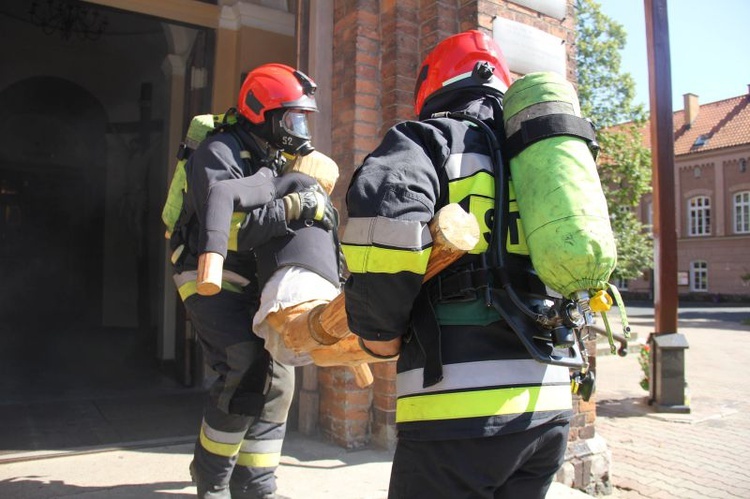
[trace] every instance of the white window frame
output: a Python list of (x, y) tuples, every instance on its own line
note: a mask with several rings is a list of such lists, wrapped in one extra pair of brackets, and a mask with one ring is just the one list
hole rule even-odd
[(706, 261), (702, 260), (690, 261), (690, 290), (694, 292), (708, 292), (708, 265)]
[(707, 196), (696, 196), (688, 199), (688, 236), (707, 236), (711, 234), (711, 218), (710, 214), (711, 208), (710, 198)]
[(750, 233), (750, 191), (742, 191), (734, 194), (733, 197), (734, 233), (739, 234), (745, 234)]

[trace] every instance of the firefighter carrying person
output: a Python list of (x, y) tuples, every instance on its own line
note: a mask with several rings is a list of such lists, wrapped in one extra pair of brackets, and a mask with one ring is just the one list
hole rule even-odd
[[(523, 298), (545, 288), (535, 277), (521, 239), (511, 231), (506, 241), (493, 231), (497, 202), (515, 217), (509, 198), (495, 199), (495, 170), (503, 167), (494, 159), (485, 125), (498, 141), (503, 141), (503, 96), (512, 80), (501, 51), (492, 38), (473, 29), (444, 39), (430, 52), (420, 67), (414, 96), (417, 119), (394, 125), (354, 174), (346, 195), (348, 221), (341, 242), (350, 274), (344, 287), (349, 328), (362, 339), (363, 346), (378, 357), (398, 356), (396, 418), (398, 437), (390, 479), (388, 499), (451, 498), (544, 498), (564, 458), (572, 410), (569, 368), (535, 361), (515, 333), (488, 302), (486, 290), (493, 285), (493, 274), (488, 271), (489, 251), (500, 244), (508, 254), (507, 274)], [(440, 208), (454, 201), (476, 217), (484, 235), (475, 249), (423, 286), (422, 281), (432, 242), (426, 225)]]
[[(349, 335), (333, 343), (317, 337), (310, 325), (309, 313), (318, 306), (325, 306), (341, 292), (343, 261), (337, 231), (338, 215), (335, 211), (325, 217), (335, 221), (332, 231), (308, 220), (293, 220), (288, 223), (290, 231), (283, 236), (273, 238), (253, 249), (258, 262), (258, 280), (261, 291), (259, 308), (253, 319), (253, 331), (265, 341), (265, 347), (276, 361), (291, 366), (315, 364), (321, 366), (349, 366), (356, 369), (355, 378), (360, 372), (363, 378), (357, 378), (358, 383), (370, 381), (367, 370), (362, 371), (362, 365), (381, 361), (361, 349), (356, 336)], [(221, 180), (210, 187), (207, 199), (208, 210), (215, 215), (207, 219), (205, 231), (215, 235), (211, 239), (215, 242), (228, 240), (230, 221), (233, 212), (245, 212), (249, 214), (246, 223), (252, 226), (263, 213), (258, 208), (259, 196), (254, 193), (257, 178)], [(285, 163), (281, 176), (272, 179), (275, 194), (283, 199), (287, 212), (294, 212), (300, 190), (314, 185), (316, 181), (325, 194), (331, 195), (339, 175), (338, 166), (333, 159), (318, 151)], [(206, 245), (205, 250), (226, 258), (226, 244)], [(212, 283), (198, 292), (216, 293), (216, 286)], [(204, 275), (218, 274), (217, 269), (212, 269)]]
[[(307, 125), (307, 114), (317, 111), (314, 81), (303, 73), (283, 64), (266, 64), (251, 71), (242, 84), (235, 113), (236, 124), (224, 126), (201, 142), (185, 165), (188, 186), (181, 215), (170, 240), (176, 272), (174, 279), (207, 362), (219, 375), (210, 388), (190, 470), (200, 498), (276, 498), (275, 471), (279, 464), (288, 411), (293, 397), (294, 370), (274, 360), (264, 347), (264, 341), (252, 333), (252, 318), (258, 307), (260, 291), (256, 258), (251, 250), (272, 238), (289, 234), (288, 223), (296, 218), (314, 221), (329, 230), (333, 229), (332, 204), (314, 185), (297, 192), (293, 210), (287, 210), (283, 199), (274, 195), (273, 178), (283, 166), (286, 157), (292, 158), (313, 152)], [(223, 180), (247, 178), (252, 185), (250, 195), (269, 200), (251, 216), (241, 215), (226, 240), (202, 230), (213, 213), (206, 206), (207, 195), (212, 185)], [(212, 297), (196, 293), (198, 255), (217, 245), (226, 247), (221, 291)]]
[[(284, 329), (290, 322), (302, 316), (317, 306), (326, 304), (340, 293), (343, 265), (336, 231), (338, 214), (334, 212), (327, 217), (337, 221), (332, 230), (304, 219), (293, 220), (288, 223), (290, 231), (283, 236), (275, 237), (253, 248), (258, 262), (258, 280), (261, 291), (260, 306), (253, 319), (253, 331), (265, 341), (265, 347), (276, 361), (292, 366), (313, 364), (310, 348), (298, 345), (287, 345), (283, 336)], [(257, 209), (263, 195), (259, 197), (254, 186), (258, 184), (257, 176), (240, 179), (223, 180), (212, 185), (208, 192), (207, 205), (214, 216), (207, 220), (204, 230), (212, 243), (205, 245), (205, 251), (225, 257), (231, 217), (233, 212), (248, 212), (247, 224), (255, 225), (263, 212)], [(316, 195), (330, 195), (339, 175), (338, 167), (333, 160), (320, 152), (314, 152), (286, 163), (280, 176), (272, 179), (273, 192), (284, 201), (287, 213), (297, 210), (299, 191), (317, 184), (321, 190)], [(311, 337), (306, 345), (317, 348), (322, 346)], [(206, 291), (214, 293), (214, 287)], [(207, 273), (217, 273), (215, 269)], [(326, 348), (337, 348), (333, 345)]]

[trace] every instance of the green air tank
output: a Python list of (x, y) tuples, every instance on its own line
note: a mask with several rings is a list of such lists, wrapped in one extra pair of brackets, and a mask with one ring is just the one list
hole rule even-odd
[[(615, 240), (610, 224), (608, 211), (593, 155), (586, 140), (575, 134), (560, 133), (559, 129), (545, 136), (543, 125), (541, 136), (528, 141), (524, 140), (510, 161), (510, 170), (531, 259), (540, 279), (550, 288), (569, 298), (578, 297), (580, 292), (588, 293), (609, 288), (608, 281), (617, 261)], [(539, 129), (539, 122), (552, 119), (573, 122), (581, 129), (592, 126), (580, 119), (580, 107), (574, 87), (559, 74), (551, 72), (529, 73), (512, 83), (504, 98), (504, 118), (506, 134), (510, 144), (513, 134), (532, 137)]]

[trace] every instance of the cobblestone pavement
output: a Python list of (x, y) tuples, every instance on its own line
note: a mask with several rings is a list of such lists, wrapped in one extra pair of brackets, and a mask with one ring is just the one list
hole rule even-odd
[[(687, 340), (689, 347), (685, 352), (685, 376), (688, 387), (690, 414), (658, 412), (648, 404), (649, 394), (638, 385), (642, 375), (637, 352), (623, 358), (599, 354), (597, 361), (597, 432), (606, 439), (612, 455), (611, 477), (614, 488), (613, 498), (750, 498), (750, 468), (746, 464), (750, 456), (750, 380), (749, 355), (750, 327), (740, 323), (741, 318), (725, 321), (695, 318), (683, 321), (681, 313), (678, 330)], [(653, 327), (653, 317), (640, 317), (632, 320), (632, 326), (641, 341), (646, 340)]]

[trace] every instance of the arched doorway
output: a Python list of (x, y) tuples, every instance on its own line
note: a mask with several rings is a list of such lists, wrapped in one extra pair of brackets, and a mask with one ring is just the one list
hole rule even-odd
[(0, 264), (6, 285), (0, 287), (0, 305), (4, 317), (12, 323), (29, 325), (75, 323), (85, 327), (98, 322), (101, 308), (104, 173), (106, 162), (105, 136), (107, 117), (102, 105), (87, 91), (74, 83), (56, 77), (38, 76), (17, 82), (0, 92), (0, 176), (2, 183), (3, 222), (0, 226)]

